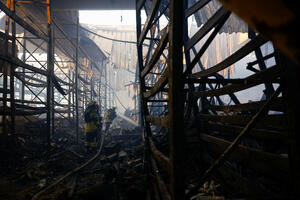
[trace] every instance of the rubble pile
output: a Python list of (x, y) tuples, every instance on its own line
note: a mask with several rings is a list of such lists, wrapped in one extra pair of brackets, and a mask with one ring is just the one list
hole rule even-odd
[[(52, 138), (51, 145), (47, 147), (39, 138), (11, 137), (8, 145), (1, 145), (0, 166), (1, 171), (0, 188), (0, 199), (14, 200), (45, 199), (69, 199), (74, 200), (111, 199), (144, 199), (146, 184), (145, 176), (143, 173), (143, 148), (140, 130), (136, 129), (129, 131), (119, 128), (115, 129), (111, 129), (107, 135), (103, 134), (104, 140), (101, 151), (97, 157), (91, 161), (95, 154), (87, 154), (84, 145), (84, 135), (82, 131), (79, 138), (78, 144), (72, 132), (66, 132), (57, 134)], [(84, 165), (89, 161), (91, 162), (74, 173), (74, 169)]]
[[(145, 174), (143, 158), (144, 156), (144, 148), (140, 128), (136, 127), (127, 128), (116, 123), (107, 133), (103, 133), (103, 142), (97, 153), (87, 153), (84, 143), (85, 139), (84, 129), (80, 129), (78, 142), (76, 139), (75, 132), (62, 126), (65, 123), (60, 123), (62, 125), (55, 127), (62, 131), (58, 131), (52, 136), (50, 146), (45, 145), (45, 138), (39, 136), (41, 134), (11, 136), (0, 140), (1, 141), (7, 141), (0, 144), (1, 151), (0, 160), (0, 199), (11, 200), (48, 200), (55, 199), (84, 200), (102, 199), (109, 200), (146, 199), (147, 189), (149, 189), (149, 176)], [(223, 194), (223, 190), (219, 183), (211, 179), (202, 186), (197, 194), (191, 199), (224, 199)], [(155, 145), (166, 155), (168, 155), (168, 138), (166, 132), (155, 135), (154, 139)], [(194, 156), (188, 160), (194, 161), (186, 164), (191, 167), (185, 175), (195, 177), (195, 174), (201, 174), (196, 167), (196, 160)], [(168, 184), (167, 176), (168, 172), (161, 171), (162, 176)], [(189, 150), (194, 149), (190, 145)], [(194, 183), (188, 183), (191, 187)]]

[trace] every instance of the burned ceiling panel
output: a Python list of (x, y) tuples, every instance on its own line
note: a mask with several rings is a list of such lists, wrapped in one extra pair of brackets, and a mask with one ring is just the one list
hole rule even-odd
[[(206, 4), (206, 6), (202, 9), (201, 9), (197, 12), (196, 12), (194, 16), (198, 26), (200, 26), (207, 22), (207, 20), (211, 18), (217, 11), (222, 5), (218, 2), (216, 0), (212, 0), (210, 3)], [(223, 33), (243, 32), (245, 33), (248, 32), (248, 25), (234, 14), (232, 14), (226, 22), (220, 31), (220, 33), (225, 32)], [(195, 3), (199, 1), (200, 0), (192, 0), (188, 3), (191, 4), (188, 6), (192, 6)]]
[[(76, 35), (76, 30), (78, 11), (76, 10), (55, 10), (53, 15), (54, 17), (54, 35), (55, 39), (56, 53), (58, 56), (67, 57), (74, 60), (75, 58), (74, 51), (75, 53)], [(32, 24), (37, 30), (47, 36), (47, 18), (45, 10), (45, 5), (38, 3), (33, 3), (31, 4), (23, 4), (17, 5), (17, 15), (24, 19), (26, 19), (28, 23)], [(85, 48), (85, 53), (93, 56), (94, 61), (105, 59), (104, 55), (99, 48), (95, 48), (96, 45), (89, 39), (85, 32), (81, 31), (79, 32), (80, 40), (80, 45), (93, 47), (91, 48)], [(40, 45), (40, 49), (35, 52), (40, 53), (45, 52), (47, 48), (47, 44), (37, 39), (32, 39), (35, 37), (28, 32), (26, 34), (28, 43), (26, 48), (33, 49)], [(0, 27), (4, 29), (5, 23), (5, 17), (0, 18)], [(23, 34), (24, 30), (21, 26), (17, 25), (17, 34)], [(84, 57), (83, 54), (78, 55)]]

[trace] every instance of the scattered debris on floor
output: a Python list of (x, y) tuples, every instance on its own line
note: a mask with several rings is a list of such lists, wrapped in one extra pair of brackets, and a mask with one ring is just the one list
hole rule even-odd
[[(0, 140), (6, 142), (1, 144), (0, 167), (0, 200), (50, 200), (54, 199), (85, 200), (101, 199), (110, 200), (123, 200), (146, 199), (147, 189), (149, 189), (149, 181), (151, 177), (147, 176), (144, 166), (143, 160), (144, 154), (144, 148), (141, 131), (140, 127), (130, 126), (126, 121), (122, 123), (115, 123), (108, 133), (103, 133), (101, 144), (97, 152), (91, 153), (86, 153), (84, 130), (80, 130), (79, 139), (77, 143), (75, 133), (60, 126), (59, 130), (52, 138), (50, 146), (45, 145), (45, 139), (39, 135), (20, 135), (16, 137), (7, 137)], [(213, 180), (209, 180), (199, 189), (198, 194), (192, 197), (193, 200), (204, 200), (208, 199), (221, 200), (225, 199), (223, 195), (222, 187)], [(165, 144), (168, 138), (157, 136), (156, 145), (167, 154), (168, 149)]]
[(51, 199), (72, 199), (76, 200), (111, 199), (144, 199), (146, 178), (142, 171), (143, 165), (142, 161), (143, 153), (143, 148), (141, 135), (139, 129), (135, 129), (130, 131), (117, 128), (112, 130), (103, 138), (103, 144), (97, 154), (87, 154), (84, 145), (84, 135), (81, 133), (78, 145), (71, 133), (61, 133), (53, 136), (51, 146), (47, 147), (37, 138), (16, 137), (6, 138), (7, 145), (1, 145), (1, 161), (0, 199), (4, 199), (25, 200), (30, 199), (34, 200)]

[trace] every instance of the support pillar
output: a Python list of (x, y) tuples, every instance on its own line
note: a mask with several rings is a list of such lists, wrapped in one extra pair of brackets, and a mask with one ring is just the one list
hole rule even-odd
[[(91, 73), (90, 75), (90, 100), (94, 99), (93, 98), (93, 79)], [(92, 67), (93, 65), (91, 61), (91, 63), (91, 69), (92, 71)], [(89, 102), (88, 100), (87, 103)]]
[[(68, 98), (68, 120), (70, 124), (71, 120), (71, 113), (72, 111), (71, 107), (71, 103), (72, 99), (71, 98), (71, 94), (72, 92), (70, 91), (72, 88), (70, 84), (68, 88), (69, 89)], [(69, 65), (68, 74), (70, 82), (71, 82), (71, 73), (72, 75), (71, 71), (71, 67), (69, 63)]]
[(107, 83), (108, 85), (107, 80), (107, 69), (108, 63), (105, 63), (105, 68), (104, 66), (105, 71), (104, 80), (105, 78), (104, 84), (105, 88), (104, 101), (104, 107), (106, 113), (107, 110), (107, 88), (108, 90)]
[[(10, 111), (11, 125), (11, 129), (10, 133), (13, 134), (15, 134), (15, 96), (15, 92), (14, 87), (15, 89), (14, 83), (15, 71), (15, 67), (12, 63), (10, 66)], [(11, 21), (12, 29), (12, 40), (11, 55), (12, 57), (16, 57), (16, 24), (14, 20)], [(15, 1), (13, 0), (11, 0), (11, 10), (14, 14), (15, 12)]]
[[(26, 29), (24, 29), (24, 33), (23, 44), (23, 52), (22, 59), (25, 64), (26, 61), (26, 45), (27, 47), (26, 38), (27, 33)], [(21, 99), (24, 100), (25, 98), (25, 86), (23, 82), (19, 83), (21, 84)], [(22, 68), (22, 73), (25, 74), (25, 68)]]
[(294, 195), (289, 198), (291, 199), (296, 199), (300, 194), (299, 188), (300, 188), (300, 136), (298, 131), (299, 127), (299, 121), (300, 105), (299, 101), (300, 97), (300, 82), (299, 78), (300, 74), (300, 67), (295, 64), (287, 58), (282, 54), (276, 51), (276, 63), (281, 66), (282, 72), (282, 79), (283, 97), (285, 105), (286, 113), (286, 121), (287, 129), (288, 141), (290, 141), (289, 146), (289, 162), (290, 170), (289, 178), (290, 176), (291, 194)]
[[(3, 110), (2, 123), (3, 133), (7, 135), (8, 134), (7, 131), (7, 129), (8, 131), (6, 118), (7, 114), (7, 89), (8, 81), (7, 77), (8, 71), (8, 63), (6, 63), (6, 65), (3, 69)], [(5, 34), (8, 35), (9, 35), (9, 28), (10, 20), (9, 16), (6, 16), (5, 29)], [(5, 55), (8, 56), (9, 52), (8, 38), (6, 38), (5, 43)], [(10, 0), (7, 0), (6, 5), (6, 7), (10, 8)]]
[(77, 15), (76, 32), (76, 44), (75, 67), (75, 124), (76, 140), (78, 144), (79, 125), (79, 121), (78, 100), (78, 62), (79, 38), (79, 14), (77, 11)]
[(47, 132), (46, 139), (48, 144), (50, 145), (51, 132), (53, 135), (54, 129), (54, 119), (50, 119), (54, 117), (53, 116), (52, 113), (54, 108), (52, 108), (53, 104), (53, 86), (52, 82), (54, 67), (54, 51), (53, 36), (52, 17), (52, 12), (51, 0), (47, 0), (47, 7), (48, 25), (47, 29), (48, 33), (48, 36), (49, 40), (47, 46), (48, 51), (47, 54), (47, 69), (48, 73), (47, 78), (47, 104), (46, 102), (47, 110)]
[(183, 165), (184, 149), (184, 115), (183, 117), (184, 109), (184, 98), (183, 62), (182, 50), (183, 42), (183, 35), (184, 5), (184, 1), (170, 0), (169, 17), (170, 17), (169, 30), (169, 56), (168, 60), (169, 66), (169, 74), (168, 78), (169, 92), (169, 124), (170, 128), (169, 131), (171, 171), (170, 172), (170, 188), (171, 198), (174, 200), (180, 200), (184, 199), (184, 174), (182, 170), (184, 169)]

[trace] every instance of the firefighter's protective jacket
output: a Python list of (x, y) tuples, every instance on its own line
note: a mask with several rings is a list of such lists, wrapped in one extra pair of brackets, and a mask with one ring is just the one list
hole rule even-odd
[(88, 105), (88, 106), (85, 111), (84, 116), (84, 117), (86, 124), (85, 129), (87, 134), (88, 133), (97, 131), (101, 129), (101, 117), (100, 117), (98, 108), (96, 104), (91, 104), (93, 105)]
[(112, 109), (108, 109), (106, 113), (105, 120), (105, 122), (112, 122), (116, 116), (116, 113), (115, 108), (110, 108)]

